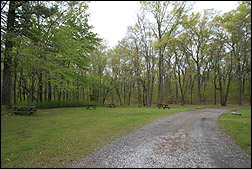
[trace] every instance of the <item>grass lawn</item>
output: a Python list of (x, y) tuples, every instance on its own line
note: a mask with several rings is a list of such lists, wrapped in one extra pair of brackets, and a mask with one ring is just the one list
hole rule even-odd
[(235, 110), (228, 111), (227, 113), (222, 114), (219, 118), (219, 124), (220, 128), (233, 138), (234, 138), (237, 144), (239, 144), (242, 149), (245, 149), (246, 152), (251, 155), (251, 108), (246, 108), (242, 109), (238, 109), (236, 112), (243, 114), (241, 116), (237, 115), (232, 115), (231, 112)]
[(133, 130), (142, 126), (158, 118), (168, 115), (189, 110), (194, 110), (198, 106), (173, 107), (170, 109), (146, 108), (101, 108), (99, 107), (95, 110), (86, 110), (86, 108), (67, 108), (45, 109), (41, 109), (31, 116), (22, 115), (6, 117), (1, 117), (1, 168), (7, 168), (42, 167), (65, 167), (77, 158), (88, 154), (116, 138), (126, 134)]
[[(77, 158), (84, 156), (102, 147), (116, 138), (126, 134), (135, 129), (147, 124), (153, 120), (180, 112), (191, 110), (195, 110), (196, 105), (192, 106), (171, 106), (171, 109), (145, 108), (136, 108), (132, 107), (122, 108), (103, 108), (99, 107), (95, 110), (86, 110), (86, 108), (67, 108), (45, 109), (41, 109), (31, 116), (22, 115), (6, 117), (1, 117), (1, 168), (24, 168), (28, 167), (33, 168), (44, 168), (65, 167)], [(251, 149), (251, 109), (242, 109), (241, 111), (237, 111), (243, 114), (242, 116), (231, 116), (231, 120), (228, 114), (223, 114), (220, 118), (220, 126), (228, 126), (232, 125), (236, 122), (242, 123), (242, 127), (233, 127), (240, 130), (237, 133), (245, 137), (240, 140), (242, 141), (246, 140), (247, 148), (245, 149)], [(243, 127), (247, 133), (240, 131)], [(215, 106), (203, 106), (206, 107), (217, 107)]]

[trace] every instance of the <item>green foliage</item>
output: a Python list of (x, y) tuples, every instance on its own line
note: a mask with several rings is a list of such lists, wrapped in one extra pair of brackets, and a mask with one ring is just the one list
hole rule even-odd
[[(137, 16), (137, 21), (133, 26), (129, 26), (126, 35), (114, 48), (110, 49), (105, 40), (101, 40), (92, 30), (93, 26), (88, 24), (89, 17), (88, 8), (88, 2), (82, 1), (27, 1), (18, 2), (19, 6), (16, 12), (15, 35), (12, 40), (14, 44), (11, 52), (12, 56), (12, 67), (13, 73), (11, 78), (15, 85), (10, 86), (16, 105), (28, 104), (21, 101), (28, 99), (30, 104), (48, 107), (79, 105), (85, 105), (77, 102), (89, 100), (88, 95), (94, 95), (101, 106), (105, 103), (112, 102), (124, 105), (131, 104), (137, 104), (141, 106), (153, 106), (162, 96), (162, 102), (179, 104), (212, 104), (215, 96), (217, 103), (226, 104), (237, 104), (240, 98), (246, 105), (251, 99), (251, 47), (251, 2), (244, 1), (240, 2), (238, 8), (229, 12), (222, 14), (210, 9), (199, 12), (190, 12), (190, 2), (140, 2), (142, 9)], [(3, 38), (1, 48), (1, 71), (3, 74), (4, 60), (5, 38)], [(75, 101), (67, 103), (63, 101), (67, 95)], [(0, 26), (5, 33), (6, 29), (6, 23)], [(239, 93), (236, 86), (240, 86)], [(1, 2), (2, 5), (9, 2)], [(6, 15), (6, 11), (1, 14)], [(59, 101), (55, 101), (56, 97)]]
[(2, 105), (1, 103), (1, 116), (3, 116), (7, 117), (12, 115), (10, 111), (9, 110), (7, 105)]
[[(17, 105), (15, 106), (27, 106), (28, 100), (24, 101), (21, 101), (23, 102), (19, 101), (15, 104)], [(30, 102), (30, 106), (32, 106), (36, 107), (36, 101), (32, 101), (34, 102)], [(12, 101), (12, 105), (14, 105), (13, 99)]]
[[(12, 52), (13, 67), (14, 72), (10, 79), (15, 77), (15, 82), (19, 82), (16, 86), (25, 92), (26, 98), (28, 97), (28, 103), (31, 103), (31, 98), (35, 97), (38, 103), (41, 99), (42, 90), (47, 90), (45, 86), (50, 85), (49, 92), (54, 88), (61, 92), (77, 91), (81, 88), (85, 87), (89, 79), (85, 74), (88, 70), (88, 56), (95, 48), (95, 47), (101, 39), (97, 38), (97, 35), (91, 31), (92, 27), (88, 24), (89, 14), (87, 11), (88, 7), (87, 2), (73, 2), (69, 1), (53, 2), (40, 1), (32, 2), (26, 1), (28, 2), (21, 3), (17, 15), (22, 15), (17, 17), (18, 23), (14, 28), (17, 29), (15, 37), (13, 38), (14, 44)], [(4, 59), (1, 54), (1, 60), (5, 60)]]
[(7, 109), (9, 107), (6, 105), (2, 105), (1, 103), (1, 113)]

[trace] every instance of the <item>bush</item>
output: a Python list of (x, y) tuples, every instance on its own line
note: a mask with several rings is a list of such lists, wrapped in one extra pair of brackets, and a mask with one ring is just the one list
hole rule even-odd
[(8, 105), (2, 105), (1, 103), (1, 116), (11, 116), (12, 114), (11, 109), (8, 109)]
[(6, 110), (8, 106), (6, 105), (2, 105), (1, 103), (1, 114)]

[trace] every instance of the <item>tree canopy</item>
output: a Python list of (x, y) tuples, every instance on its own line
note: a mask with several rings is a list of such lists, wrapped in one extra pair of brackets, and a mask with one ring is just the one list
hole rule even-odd
[(92, 30), (93, 26), (89, 24), (88, 2), (80, 1), (1, 1), (1, 82), (2, 104), (10, 106), (23, 103), (41, 105), (51, 102), (89, 101), (92, 96), (98, 104), (115, 103), (122, 105), (136, 104), (140, 106), (150, 106), (161, 103), (176, 104), (217, 104), (217, 101), (221, 105), (251, 103), (251, 1), (240, 1), (238, 8), (225, 13), (209, 9), (199, 12), (193, 12), (193, 3), (182, 1), (146, 1), (140, 2), (142, 8), (138, 12), (135, 24), (129, 25), (125, 37), (119, 41), (115, 47), (109, 48), (105, 39), (102, 39)]

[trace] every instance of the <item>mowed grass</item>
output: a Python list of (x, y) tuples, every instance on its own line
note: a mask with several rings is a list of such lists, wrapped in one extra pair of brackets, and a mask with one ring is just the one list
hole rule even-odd
[[(239, 144), (241, 148), (245, 150), (247, 153), (251, 155), (251, 108), (246, 108), (242, 109), (234, 110), (228, 111), (228, 112), (221, 115), (218, 120), (220, 128), (223, 130), (235, 140), (237, 144)], [(234, 111), (242, 114), (241, 116), (239, 115), (234, 115), (230, 113)]]
[(66, 167), (73, 161), (80, 157), (82, 157), (102, 147), (116, 138), (126, 134), (135, 129), (147, 124), (152, 121), (161, 117), (174, 114), (180, 112), (191, 110), (195, 110), (195, 106), (187, 106), (183, 107), (173, 107), (170, 109), (146, 108), (101, 108), (99, 107), (95, 110), (86, 110), (86, 108), (68, 108), (46, 109), (41, 109), (36, 112), (35, 115), (29, 116), (22, 115), (6, 117), (1, 118), (1, 168), (19, 168), (30, 167), (34, 168), (39, 167), (45, 167), (49, 168), (58, 167)]

